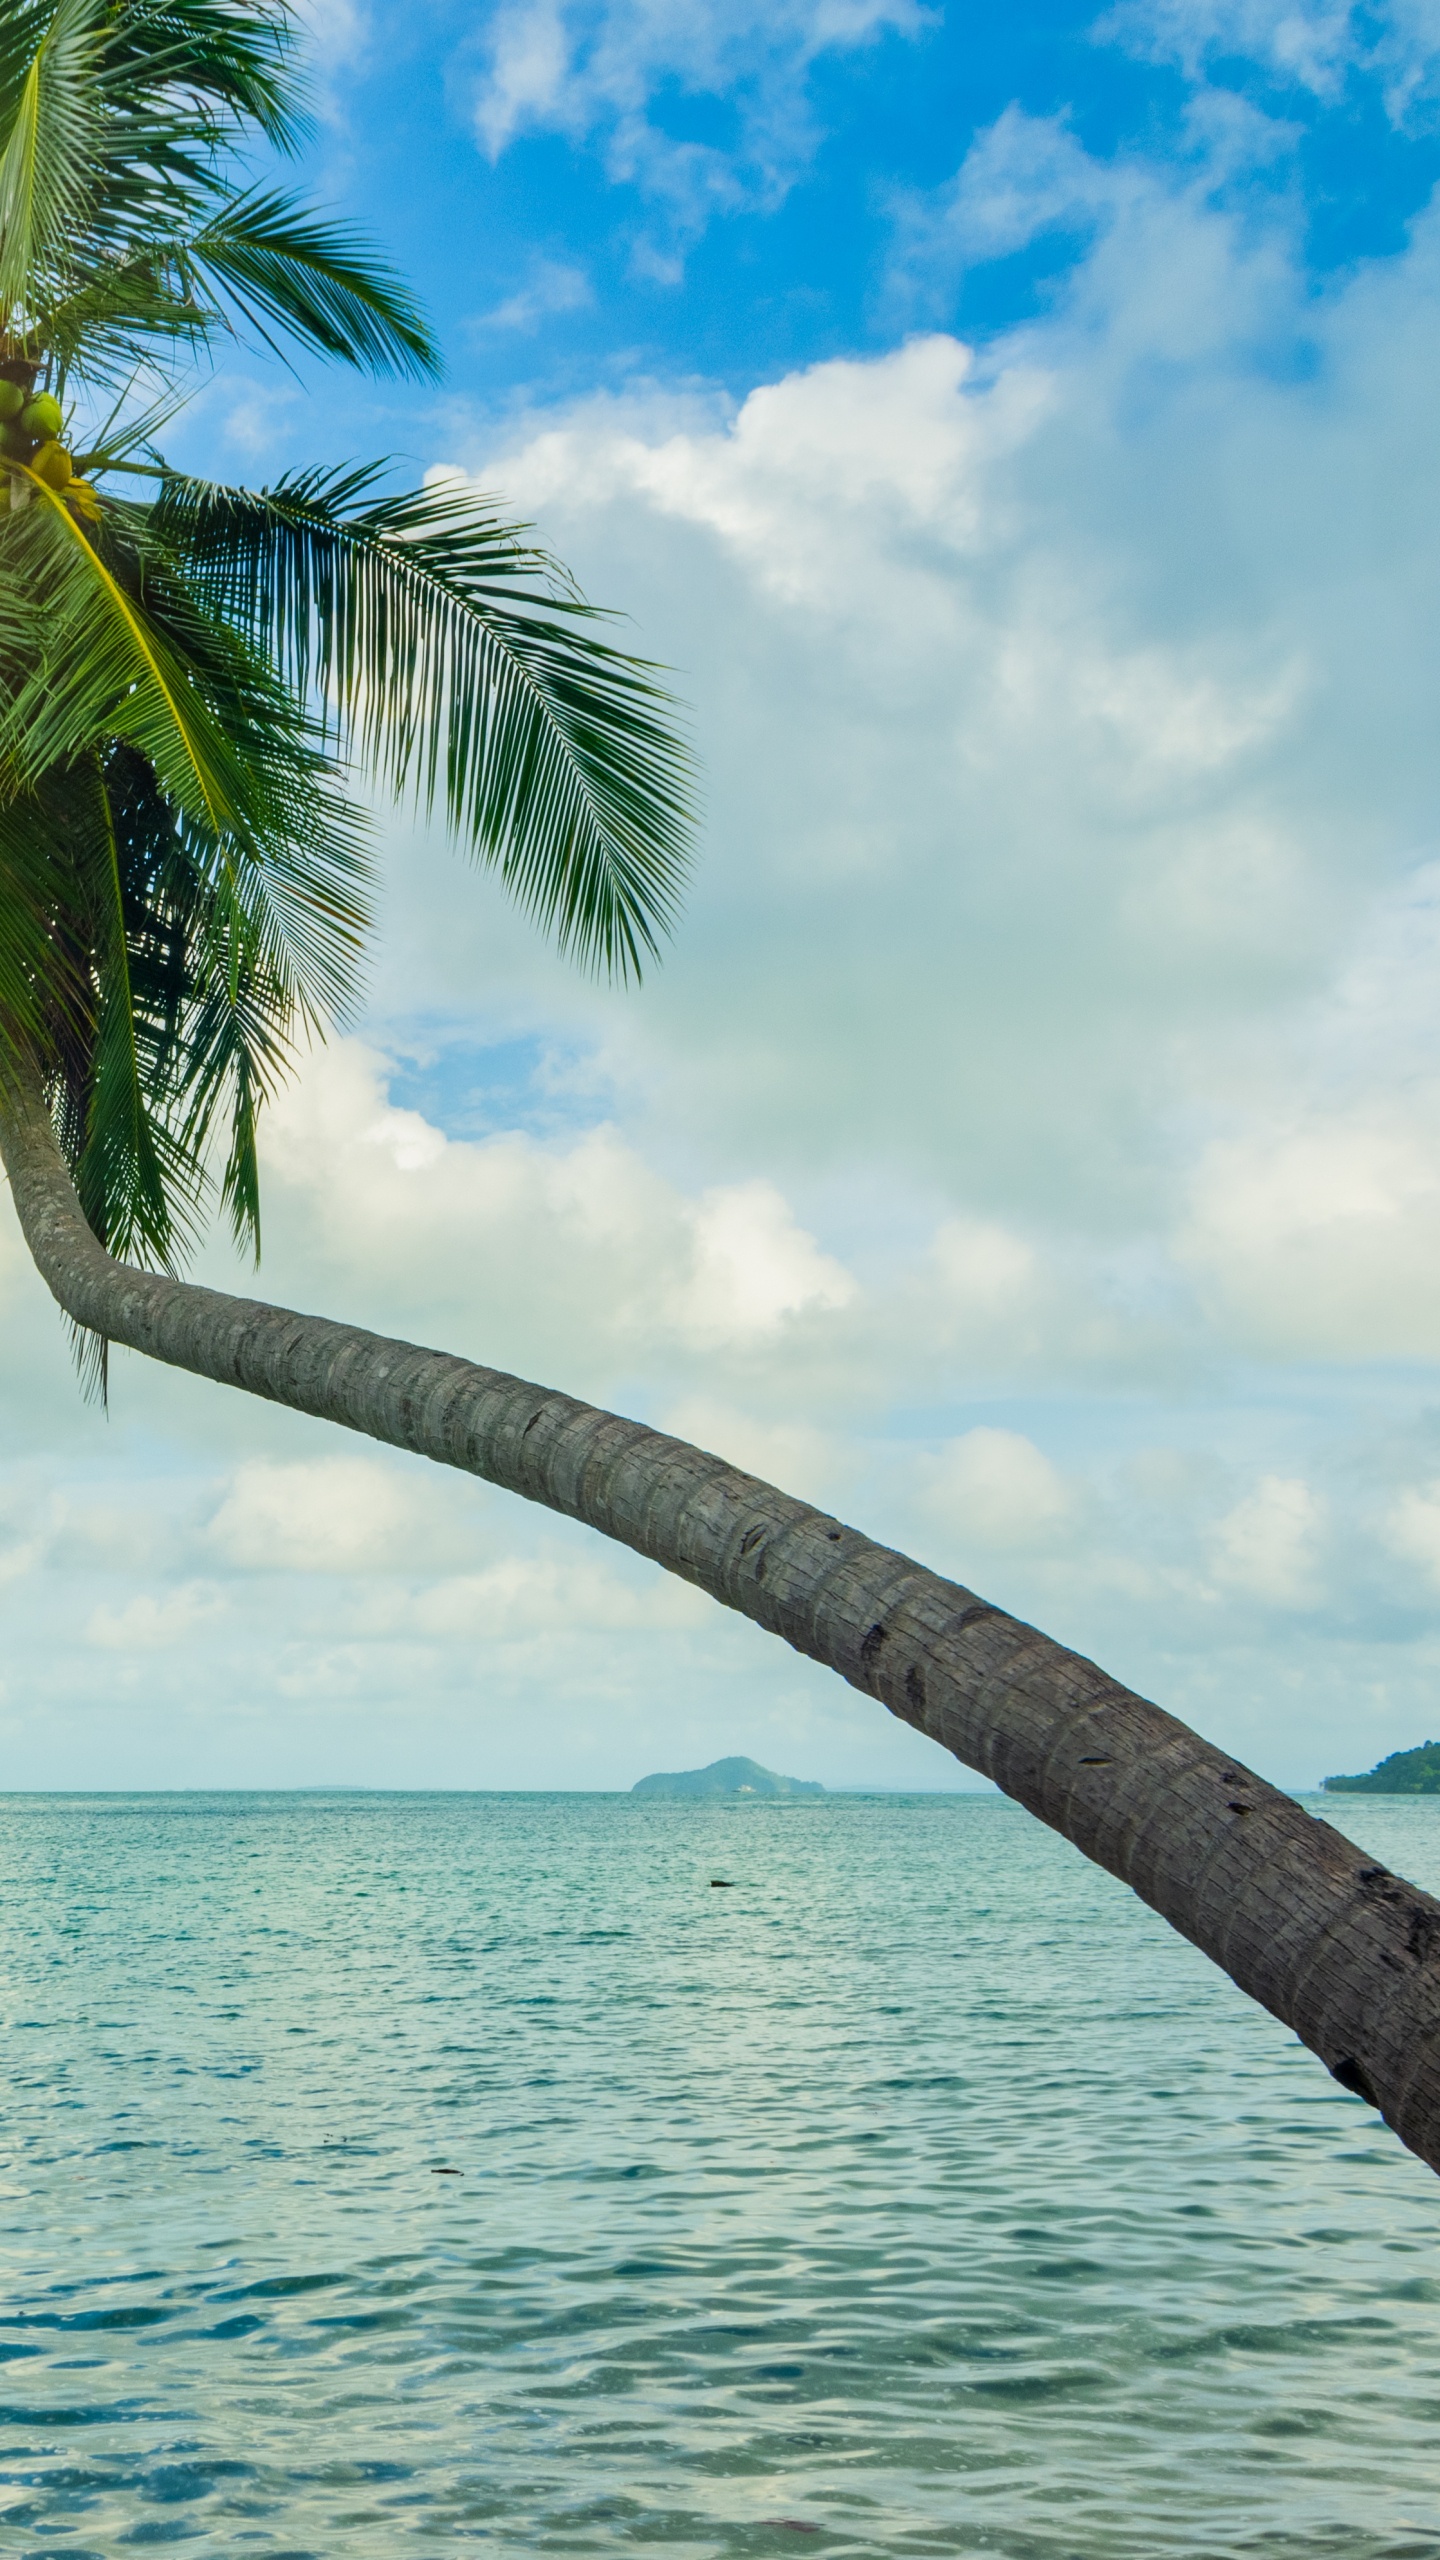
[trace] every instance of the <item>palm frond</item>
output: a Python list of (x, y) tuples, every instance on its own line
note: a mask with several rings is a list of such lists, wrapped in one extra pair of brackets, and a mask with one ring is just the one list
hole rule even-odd
[(55, 0), (55, 6), (16, 10), (0, 39), (0, 324), (23, 324), (31, 315), (35, 276), (74, 240), (93, 194), (97, 115), (95, 76), (102, 0)]
[[(439, 370), (430, 332), (405, 286), (351, 229), (235, 174), (234, 147), (256, 133), (281, 152), (295, 147), (305, 112), (287, 0), (0, 0), (0, 355), (14, 380), (43, 379), (62, 399), (62, 443), (75, 446), (78, 389), (109, 415), (85, 428), (78, 483), (52, 455), (32, 469), (23, 437), (0, 456), (0, 1075), (40, 1067), (87, 1218), (108, 1247), (144, 1262), (174, 1265), (216, 1189), (238, 1238), (260, 1245), (257, 1119), (305, 1033), (344, 1019), (355, 1004), (369, 917), (365, 827), (346, 790), (348, 762), (445, 817), (454, 833), (577, 958), (634, 973), (669, 922), (689, 852), (691, 770), (659, 671), (622, 651), (529, 533), (455, 488), (385, 495), (377, 471), (310, 472), (259, 495), (176, 478), (153, 444), (193, 361), (238, 332), (418, 381)], [(95, 474), (157, 484), (154, 500), (96, 493)], [(86, 1338), (81, 1363), (103, 1393), (105, 1346)]]
[(635, 974), (671, 920), (688, 863), (693, 814), (690, 760), (659, 672), (597, 636), (598, 621), (525, 533), (453, 486), (377, 497), (374, 471), (294, 476), (260, 495), (176, 477), (163, 485), (156, 516), (198, 593), (275, 660), (301, 690), (311, 685), (355, 750), (398, 794), (412, 793), (428, 811), (439, 800), (450, 826), (569, 953), (621, 975)]
[(107, 381), (148, 353), (164, 363), (242, 325), (272, 345), (285, 339), (374, 373), (429, 379), (440, 370), (435, 344), (412, 294), (357, 230), (306, 209), (275, 188), (241, 188), (231, 171), (233, 146), (257, 131), (275, 148), (292, 150), (306, 127), (294, 21), (283, 0), (52, 0), (23, 0), (0, 28), (0, 321), (18, 314), (59, 371)]
[(89, 898), (92, 953), (96, 988), (95, 1029), (85, 1093), (83, 1139), (74, 1168), (77, 1191), (91, 1227), (113, 1252), (165, 1267), (171, 1264), (179, 1210), (199, 1206), (197, 1170), (168, 1138), (163, 1116), (151, 1104), (164, 1098), (147, 1094), (131, 964), (134, 894), (122, 875), (120, 848), (100, 757), (92, 754), (77, 766), (70, 815), (71, 858)]
[[(127, 575), (103, 555), (115, 545), (92, 539), (58, 497), (26, 468), (33, 502), (5, 522), (6, 591), (0, 607), (0, 649), (6, 623), (28, 625), (40, 636), (40, 646), (0, 713), (0, 776), (9, 775), (12, 788), (29, 789), (50, 769), (70, 763), (100, 736), (125, 737), (152, 761), (178, 806), (218, 833), (246, 827), (251, 781), (225, 733)], [(110, 508), (110, 525), (118, 526), (123, 511)]]
[(73, 872), (43, 793), (0, 799), (0, 1034), (0, 1083), (19, 1065), (50, 1057), (58, 1034), (74, 1036), (86, 1010), (84, 942), (78, 927)]
[(272, 330), (374, 374), (433, 380), (441, 370), (438, 353), (415, 298), (351, 226), (323, 219), (279, 193), (256, 191), (235, 199), (173, 254), (175, 273), (193, 293), (203, 283), (215, 288), (220, 302), (270, 340)]
[(241, 5), (241, 0), (131, 0), (131, 5), (113, 10), (107, 31), (103, 88), (108, 112), (136, 138), (143, 125), (185, 119), (184, 130), (193, 134), (195, 107), (202, 106), (212, 132), (238, 134), (252, 125), (274, 149), (292, 154), (311, 128), (295, 16), (283, 0), (265, 0), (265, 6)]
[(74, 372), (89, 386), (103, 390), (132, 384), (164, 358), (203, 351), (215, 327), (215, 311), (194, 299), (176, 278), (169, 260), (148, 250), (128, 259), (97, 266), (43, 309), (41, 324), (45, 343), (54, 356), (57, 389), (63, 392)]

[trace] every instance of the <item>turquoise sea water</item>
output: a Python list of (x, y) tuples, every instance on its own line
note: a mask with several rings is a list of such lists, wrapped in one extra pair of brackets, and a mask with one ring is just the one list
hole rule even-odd
[[(946, 1797), (681, 1805), (606, 1796), (16, 1797), (0, 1802), (0, 1992), (5, 2058), (0, 2176), (0, 2547), (20, 2560), (174, 2543), (281, 2560), (431, 2549), (570, 2554), (1001, 2554), (1005, 2560), (1440, 2559), (1440, 2185), (1292, 2040), (1114, 1883), (1003, 1801)], [(1440, 1804), (1350, 1802), (1329, 1809), (1389, 1864), (1440, 1886)]]

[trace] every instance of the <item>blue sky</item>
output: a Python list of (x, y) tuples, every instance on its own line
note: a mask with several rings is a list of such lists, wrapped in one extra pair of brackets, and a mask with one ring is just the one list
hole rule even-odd
[[(661, 1421), (850, 1516), (1077, 1644), (1286, 1784), (1369, 1762), (1434, 1730), (1440, 1594), (1440, 471), (1440, 18), (1425, 1), (1125, 0), (1116, 8), (970, 12), (893, 0), (520, 0), (467, 12), (319, 0), (310, 17), (322, 109), (306, 180), (373, 229), (429, 299), (450, 364), (438, 394), (305, 377), (238, 348), (170, 437), (177, 456), (235, 477), (383, 452), (501, 493), (678, 677), (707, 776), (703, 854), (667, 963), (638, 993), (580, 982), (410, 814), (376, 811), (384, 912), (363, 1014), (274, 1109), (264, 1150), (268, 1293), (475, 1354)], [(962, 1783), (933, 1748), (677, 1587), (518, 1505), (124, 1361), (108, 1425), (76, 1402), (61, 1336), (4, 1228), (0, 1562), (13, 1627), (0, 1720), (17, 1783), (609, 1784), (734, 1750), (835, 1783)], [(208, 1273), (246, 1285), (218, 1243)]]
[[(1054, 126), (1098, 176), (1137, 161), (1187, 171), (1210, 163), (1217, 197), (1255, 224), (1284, 223), (1313, 292), (1359, 260), (1394, 255), (1440, 174), (1440, 126), (1424, 14), (1273, 5), (949, 8), (907, 0), (853, 0), (852, 6), (539, 7), (337, 10), (320, 18), (325, 117), (311, 171), (322, 193), (371, 228), (423, 290), (445, 342), (451, 392), (481, 407), (554, 398), (641, 378), (722, 385), (733, 396), (816, 359), (886, 347), (916, 323), (950, 326), (982, 340), (1049, 306), (1094, 231), (1082, 194), (1012, 208), (1009, 223), (949, 254), (934, 237), (966, 155), (1005, 117)], [(332, 381), (326, 407), (351, 408)]]

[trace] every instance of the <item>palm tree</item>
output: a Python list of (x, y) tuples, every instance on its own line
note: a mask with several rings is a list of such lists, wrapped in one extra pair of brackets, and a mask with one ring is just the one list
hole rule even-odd
[(436, 362), (423, 322), (400, 283), (350, 234), (235, 174), (238, 143), (291, 149), (299, 128), (292, 45), (279, 0), (0, 0), (0, 785), (0, 1146), (28, 1246), (100, 1383), (109, 1342), (485, 1477), (631, 1546), (820, 1661), (986, 1775), (1132, 1887), (1297, 2033), (1426, 2160), (1440, 2168), (1440, 1907), (1161, 1710), (962, 1587), (702, 1451), (549, 1390), (413, 1345), (185, 1283), (174, 1268), (206, 1208), (211, 1162), (236, 1233), (259, 1245), (256, 1122), (302, 1031), (343, 1016), (366, 926), (364, 832), (344, 787), (350, 764), (444, 812), (451, 829), (577, 957), (625, 975), (653, 951), (677, 898), (687, 846), (686, 764), (654, 672), (617, 652), (525, 532), (451, 492), (384, 495), (373, 473), (307, 473), (255, 494), (177, 476), (155, 450), (178, 367), (239, 327), (378, 371), (425, 377)]

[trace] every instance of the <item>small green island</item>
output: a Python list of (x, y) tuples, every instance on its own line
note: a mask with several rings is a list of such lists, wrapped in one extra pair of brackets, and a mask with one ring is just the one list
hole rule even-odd
[(1427, 1741), (1408, 1750), (1392, 1753), (1369, 1772), (1361, 1775), (1327, 1777), (1321, 1783), (1326, 1792), (1395, 1795), (1440, 1795), (1440, 1743)]
[(821, 1783), (791, 1778), (769, 1770), (749, 1757), (737, 1756), (721, 1759), (695, 1771), (651, 1774), (637, 1781), (630, 1792), (641, 1796), (679, 1798), (710, 1798), (727, 1797), (786, 1798), (819, 1796), (827, 1792)]

